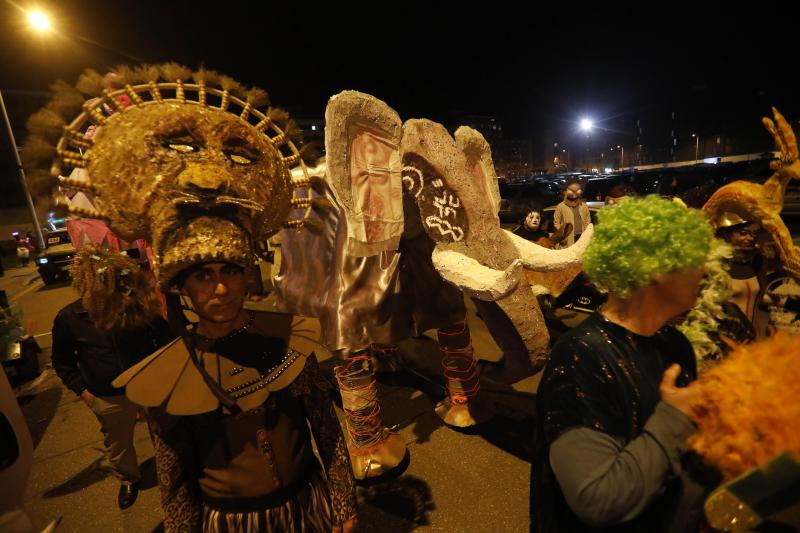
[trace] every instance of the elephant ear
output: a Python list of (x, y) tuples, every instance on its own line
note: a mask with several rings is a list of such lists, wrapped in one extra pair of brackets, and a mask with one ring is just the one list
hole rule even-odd
[[(490, 188), (485, 178), (494, 175), (488, 147), (476, 131), (463, 128), (460, 143), (440, 124), (425, 119), (411, 119), (404, 124), (401, 151), (403, 155), (403, 181), (406, 189), (415, 199), (425, 231), (440, 246), (452, 246), (490, 268), (504, 271), (515, 259), (513, 248), (500, 228), (493, 201), (487, 193)], [(480, 170), (476, 178), (476, 165)]]
[(344, 91), (331, 98), (326, 109), (325, 143), (327, 158), (327, 179), (345, 212), (347, 223), (346, 252), (354, 256), (370, 256), (398, 248), (404, 222), (403, 213), (400, 143), (402, 123), (397, 113), (384, 102), (372, 96), (355, 91)]
[(455, 132), (456, 143), (466, 157), (468, 165), (472, 168), (472, 172), (476, 185), (491, 202), (492, 210), (495, 214), (499, 212), (500, 196), (498, 180), (495, 171), (489, 145), (481, 133), (474, 129), (466, 126), (461, 126)]
[[(403, 157), (403, 181), (407, 191), (415, 198), (425, 231), (437, 243), (431, 258), (435, 267), (444, 279), (475, 298), (495, 302), (510, 321), (516, 332), (516, 345), (524, 346), (535, 367), (546, 361), (549, 338), (541, 312), (531, 286), (523, 275), (518, 251), (510, 237), (499, 225), (496, 206), (498, 202), (492, 199), (486, 179), (494, 175), (488, 146), (478, 133), (464, 128), (454, 139), (442, 125), (426, 120), (413, 119), (404, 123), (401, 150)], [(497, 328), (509, 326), (505, 321), (494, 324)]]

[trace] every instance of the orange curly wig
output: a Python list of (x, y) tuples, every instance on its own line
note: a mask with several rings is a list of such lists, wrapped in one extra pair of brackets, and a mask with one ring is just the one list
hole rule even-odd
[(702, 374), (699, 380), (706, 400), (703, 410), (697, 414), (698, 431), (690, 440), (690, 444), (710, 464), (722, 472), (726, 479), (731, 479), (753, 468), (763, 466), (778, 454), (789, 451), (797, 458), (800, 454), (800, 350), (800, 338), (779, 332), (773, 336), (761, 342), (736, 347), (724, 361)]

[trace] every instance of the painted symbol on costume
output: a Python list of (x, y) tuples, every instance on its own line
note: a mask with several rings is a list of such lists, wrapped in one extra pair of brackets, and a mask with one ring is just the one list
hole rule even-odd
[(441, 197), (434, 196), (434, 206), (438, 209), (440, 217), (445, 218), (456, 215), (455, 209), (461, 208), (459, 199), (452, 194), (445, 193), (444, 191)]
[(411, 164), (403, 167), (403, 182), (406, 192), (413, 195), (420, 210), (421, 219), (428, 235), (438, 242), (460, 242), (467, 236), (467, 218), (462, 204), (459, 198), (450, 188), (444, 179), (435, 172), (424, 160), (414, 157)]
[(411, 166), (405, 166), (402, 170), (402, 182), (407, 192), (411, 194), (418, 199), (424, 188), (424, 178), (422, 172), (416, 168)]
[(425, 219), (425, 223), (428, 228), (436, 228), (443, 237), (449, 235), (453, 236), (453, 242), (460, 242), (464, 236), (464, 231), (460, 227), (451, 225), (448, 221), (440, 219), (435, 216), (430, 216)]
[[(456, 209), (460, 208), (460, 200), (452, 194), (443, 191), (441, 197), (433, 196), (433, 203), (439, 214), (439, 217), (433, 215), (426, 217), (425, 222), (428, 227), (436, 228), (443, 236), (448, 235), (452, 235), (454, 241), (458, 242), (462, 240), (464, 236), (464, 232), (462, 228), (452, 225), (447, 219), (451, 217), (455, 218), (457, 214)], [(432, 185), (440, 189), (443, 185), (442, 180), (438, 179), (433, 181)]]

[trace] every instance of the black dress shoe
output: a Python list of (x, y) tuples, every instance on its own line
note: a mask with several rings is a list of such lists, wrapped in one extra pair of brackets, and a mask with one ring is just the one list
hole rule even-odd
[(480, 372), (480, 376), (481, 380), (491, 381), (500, 384), (511, 385), (537, 373), (538, 370), (532, 366), (529, 362), (525, 361), (515, 364), (510, 363), (505, 358), (499, 362), (495, 362), (484, 360), (479, 360), (477, 364)]
[(139, 490), (138, 487), (138, 483), (122, 483), (119, 490), (118, 497), (118, 504), (120, 509), (126, 509), (133, 505), (137, 498)]

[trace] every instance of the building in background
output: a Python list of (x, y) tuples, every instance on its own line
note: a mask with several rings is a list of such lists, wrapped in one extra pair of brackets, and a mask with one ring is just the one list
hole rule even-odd
[(530, 176), (538, 172), (533, 163), (533, 142), (529, 139), (514, 139), (506, 138), (502, 124), (496, 117), (481, 115), (464, 115), (451, 122), (451, 132), (461, 125), (468, 126), (480, 132), (489, 144), (496, 173), (500, 179), (518, 179)]

